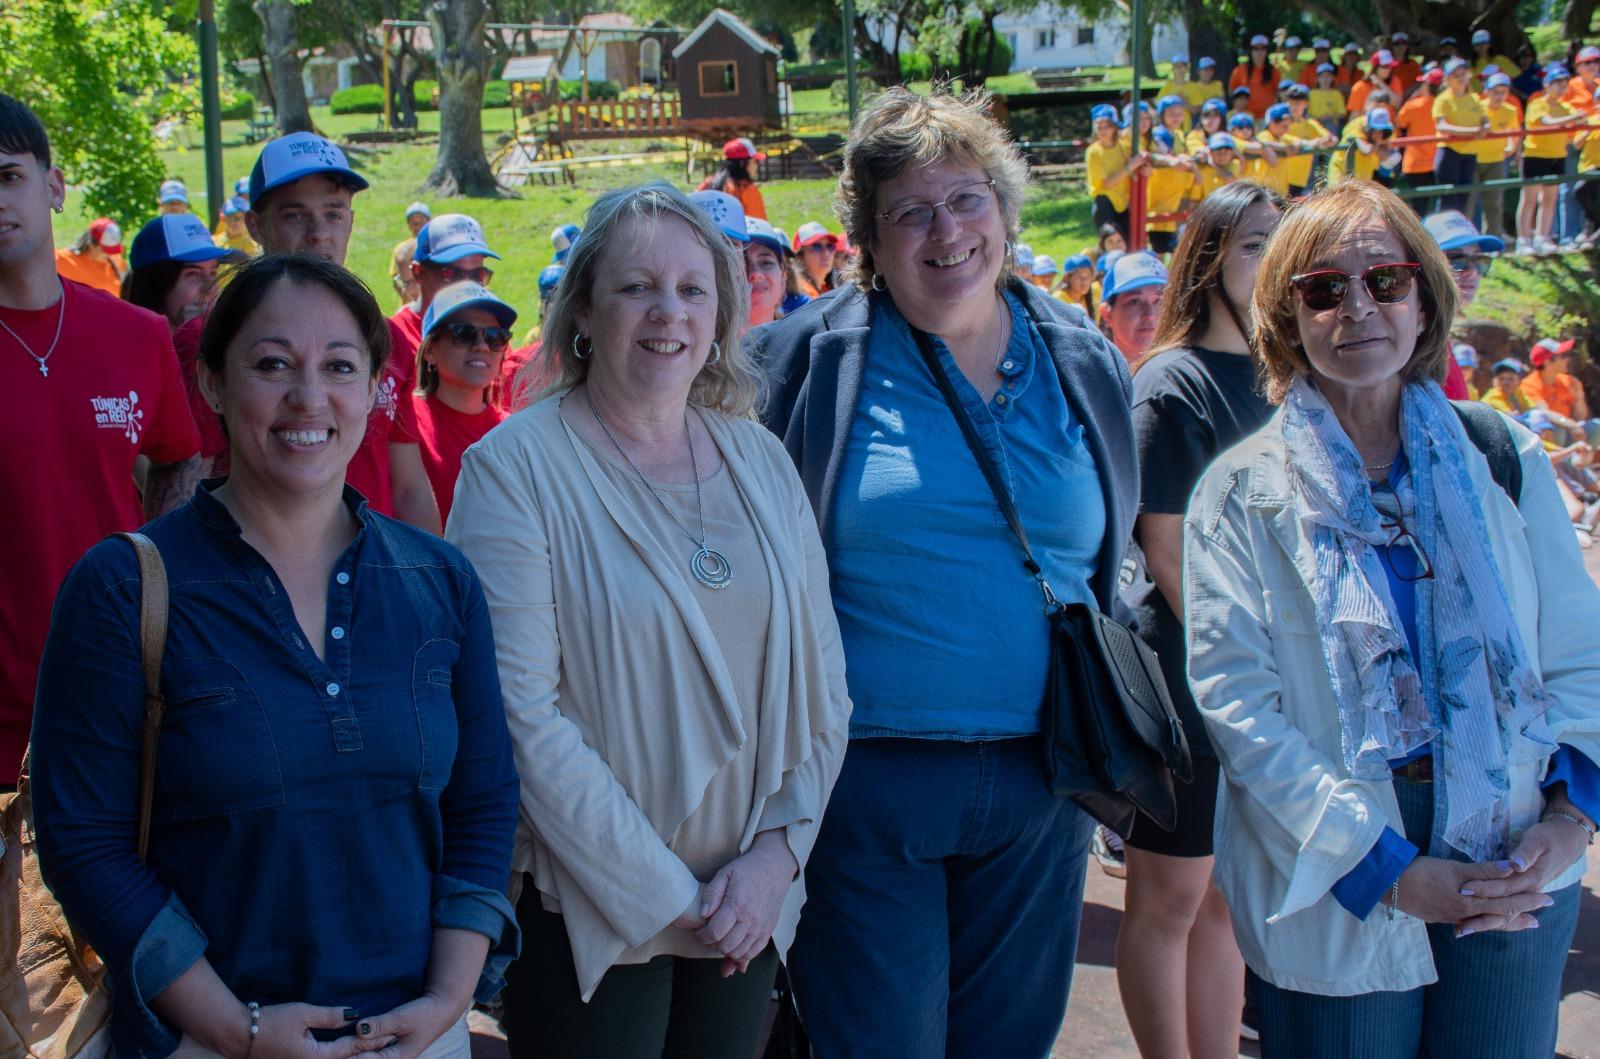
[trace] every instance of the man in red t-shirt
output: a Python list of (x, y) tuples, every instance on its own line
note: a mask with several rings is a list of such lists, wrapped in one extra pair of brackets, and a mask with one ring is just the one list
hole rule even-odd
[(461, 281), (470, 281), (488, 288), (494, 272), (487, 265), (487, 258), (501, 258), (487, 247), (483, 230), (476, 220), (465, 214), (444, 214), (430, 219), (417, 233), (410, 273), (420, 289), (419, 301), (403, 306), (390, 317), (391, 330), (400, 338), (391, 352), (391, 359), (406, 358), (414, 377), (423, 331), (423, 318), (437, 293), (445, 287)]
[[(0, 786), (14, 785), (28, 739), (38, 667), (57, 590), (70, 568), (88, 548), (110, 533), (131, 530), (189, 499), (196, 482), (199, 441), (184, 392), (165, 319), (92, 288), (57, 276), (50, 210), (62, 211), (66, 193), (63, 173), (52, 165), (48, 136), (35, 115), (18, 100), (0, 93), (0, 392), (6, 395), (7, 415), (0, 419), (0, 493), (12, 509), (0, 525)], [(141, 456), (148, 461), (142, 500), (135, 484), (135, 465)]]
[[(353, 228), (353, 194), (368, 187), (367, 181), (350, 168), (342, 149), (313, 133), (296, 133), (270, 141), (259, 156), (250, 176), (250, 208), (245, 217), (246, 227), (265, 253), (311, 252), (343, 266)], [(347, 470), (347, 483), (364, 495), (371, 509), (435, 533), (442, 533), (442, 524), (416, 441), (413, 401), (415, 355), (404, 356), (405, 336), (390, 322), (392, 352), (377, 391), (366, 434)], [(175, 336), (179, 357), (186, 364), (192, 404), (202, 400), (194, 383), (201, 321), (192, 321)], [(201, 454), (215, 460), (226, 452), (226, 441), (214, 414), (200, 402), (196, 416), (205, 439)], [(224, 468), (213, 461), (212, 473), (220, 473)]]

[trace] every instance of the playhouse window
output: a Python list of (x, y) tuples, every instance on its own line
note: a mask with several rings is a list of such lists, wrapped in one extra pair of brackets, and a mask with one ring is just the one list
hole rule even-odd
[(711, 61), (698, 63), (699, 87), (702, 96), (724, 96), (737, 95), (739, 91), (737, 62), (729, 61)]

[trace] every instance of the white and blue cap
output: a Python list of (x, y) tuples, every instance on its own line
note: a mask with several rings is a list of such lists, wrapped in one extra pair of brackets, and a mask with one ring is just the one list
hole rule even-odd
[(128, 260), (130, 267), (137, 269), (167, 261), (196, 262), (216, 260), (230, 256), (237, 252), (216, 245), (204, 222), (194, 214), (168, 214), (154, 218), (143, 226), (132, 242)]
[(502, 327), (510, 328), (516, 321), (518, 313), (512, 306), (497, 297), (486, 288), (475, 282), (463, 281), (445, 287), (437, 293), (424, 314), (422, 327), (424, 339), (431, 338), (437, 329), (445, 323), (452, 314), (467, 308), (482, 308), (492, 313)]
[(565, 266), (560, 264), (553, 264), (543, 268), (538, 275), (537, 282), (538, 291), (541, 299), (547, 298), (553, 295), (565, 271)]
[(1254, 131), (1255, 127), (1254, 117), (1247, 112), (1238, 112), (1230, 115), (1227, 124), (1228, 129), (1245, 129)]
[(1182, 96), (1175, 94), (1171, 94), (1160, 98), (1157, 102), (1155, 108), (1157, 113), (1161, 114), (1172, 107), (1185, 107), (1186, 103)]
[(1491, 35), (1486, 29), (1480, 29), (1473, 32), (1470, 39), (1473, 45), (1490, 43)]
[(245, 199), (239, 196), (234, 196), (225, 203), (221, 211), (224, 216), (233, 216), (242, 214), (248, 211), (249, 206)]
[(1268, 124), (1291, 119), (1292, 115), (1291, 109), (1287, 103), (1278, 103), (1269, 107), (1266, 112), (1265, 119)]
[(1112, 250), (1101, 253), (1096, 262), (1096, 273), (1103, 276), (1115, 263), (1119, 259), (1127, 253), (1122, 250)]
[(550, 238), (554, 251), (554, 259), (557, 264), (564, 263), (567, 256), (575, 246), (582, 230), (577, 224), (567, 223), (552, 230)]
[(1495, 236), (1483, 233), (1464, 215), (1455, 209), (1432, 213), (1423, 220), (1424, 227), (1443, 251), (1447, 252), (1468, 247), (1475, 247), (1486, 252), (1499, 252), (1505, 249), (1505, 241)]
[(1303, 41), (1297, 36), (1291, 35), (1284, 40), (1283, 47), (1287, 50), (1291, 50), (1301, 48)]
[(1048, 255), (1039, 254), (1034, 257), (1032, 269), (1034, 276), (1052, 276), (1059, 274), (1059, 269), (1054, 258)]
[(1331, 74), (1337, 74), (1337, 67), (1332, 62), (1324, 62), (1317, 65), (1315, 69), (1315, 73), (1320, 74), (1326, 73)]
[(1382, 107), (1376, 107), (1366, 113), (1363, 120), (1365, 128), (1369, 130), (1386, 131), (1394, 131), (1394, 126), (1388, 110)]
[(1452, 57), (1445, 62), (1442, 69), (1445, 76), (1449, 76), (1458, 70), (1469, 68), (1469, 64), (1463, 59), (1459, 57)]
[(1163, 125), (1155, 129), (1151, 135), (1152, 142), (1170, 152), (1176, 149), (1176, 142), (1171, 130)]
[(1157, 255), (1146, 251), (1123, 254), (1109, 266), (1102, 296), (1105, 301), (1122, 294), (1149, 287), (1164, 287), (1168, 282), (1168, 270)]
[(176, 180), (169, 180), (161, 183), (159, 188), (158, 197), (159, 204), (164, 205), (175, 202), (189, 203), (189, 198), (186, 187), (182, 181)]
[(1478, 363), (1478, 355), (1475, 347), (1467, 343), (1459, 342), (1451, 345), (1451, 353), (1457, 365), (1464, 369), (1475, 368)]
[(750, 241), (745, 212), (739, 199), (728, 193), (710, 190), (692, 192), (688, 197), (693, 204), (708, 216), (724, 235), (740, 243), (746, 243)]
[(1542, 82), (1546, 88), (1560, 81), (1571, 81), (1571, 74), (1562, 65), (1552, 65), (1545, 71)]
[(1270, 42), (1268, 37), (1263, 34), (1256, 34), (1250, 39), (1249, 44), (1250, 48), (1261, 47), (1270, 47)]
[(1505, 73), (1496, 73), (1489, 76), (1485, 82), (1485, 90), (1491, 90), (1500, 87), (1511, 88), (1511, 79)]
[(415, 215), (420, 215), (428, 219), (432, 218), (431, 208), (425, 202), (417, 201), (409, 205), (404, 212), (407, 219)]
[(1103, 103), (1093, 106), (1090, 112), (1091, 123), (1107, 120), (1116, 126), (1121, 127), (1116, 108), (1112, 105)]
[(1213, 133), (1208, 139), (1207, 145), (1210, 150), (1237, 150), (1236, 140), (1229, 134), (1224, 132)]
[(1061, 266), (1063, 272), (1070, 273), (1081, 268), (1093, 268), (1093, 263), (1087, 254), (1076, 254), (1065, 259)]
[(432, 219), (418, 232), (413, 260), (422, 264), (448, 264), (468, 256), (477, 255), (496, 258), (501, 257), (487, 247), (483, 230), (475, 219), (467, 215), (458, 213), (441, 215)]
[(309, 132), (298, 132), (269, 141), (262, 149), (251, 172), (249, 183), (249, 197), (253, 203), (268, 191), (311, 175), (326, 174), (337, 178), (353, 192), (367, 189), (369, 183), (351, 168), (344, 152), (335, 144), (323, 137)]
[(1331, 43), (1329, 39), (1325, 37), (1315, 37), (1312, 42), (1312, 46), (1314, 50), (1324, 51), (1331, 50)]
[(1196, 65), (1197, 69), (1214, 69), (1216, 65), (1215, 58), (1208, 56), (1202, 56), (1198, 61)]
[(1171, 65), (1183, 65), (1187, 66), (1189, 62), (1187, 55), (1183, 54), (1175, 54), (1170, 61)]
[(249, 195), (250, 185), (249, 176), (242, 176), (236, 180), (233, 191), (236, 196), (245, 197)]
[(1034, 255), (1032, 248), (1026, 244), (1016, 243), (1013, 247), (1013, 254), (1016, 264), (1031, 273)]
[(763, 245), (773, 250), (782, 261), (786, 249), (784, 237), (766, 220), (761, 218), (747, 217), (745, 221), (749, 243)]

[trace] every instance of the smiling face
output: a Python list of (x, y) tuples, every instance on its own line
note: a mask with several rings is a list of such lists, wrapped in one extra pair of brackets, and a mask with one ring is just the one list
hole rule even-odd
[(52, 256), (53, 250), (53, 235), (50, 217), (51, 207), (64, 201), (65, 187), (61, 171), (53, 167), (45, 167), (30, 153), (15, 154), (0, 151), (0, 271)]
[(593, 344), (588, 380), (616, 398), (650, 401), (670, 393), (685, 399), (708, 356), (716, 334), (718, 298), (712, 253), (686, 221), (665, 212), (655, 221), (630, 218), (620, 224), (596, 265), (588, 306), (574, 315), (579, 332)]
[(984, 185), (990, 178), (981, 168), (946, 162), (924, 168), (912, 168), (878, 187), (875, 212), (879, 214), (915, 203), (945, 202), (958, 189), (979, 187), (988, 201), (972, 216), (957, 216), (957, 209), (939, 206), (926, 226), (894, 224), (882, 216), (875, 217), (874, 261), (884, 277), (897, 307), (911, 319), (935, 320), (945, 318), (953, 308), (973, 304), (972, 299), (992, 299), (1006, 256), (1006, 231), (997, 196)]
[(752, 327), (771, 322), (776, 316), (777, 310), (785, 294), (784, 270), (780, 255), (769, 246), (753, 242), (745, 246), (743, 254), (751, 295), (751, 302), (748, 323)]
[(423, 352), (423, 360), (438, 373), (441, 383), (463, 391), (477, 390), (490, 386), (499, 376), (506, 348), (491, 349), (483, 334), (483, 329), (502, 327), (495, 315), (484, 308), (470, 306), (452, 313), (445, 321), (450, 324), (468, 324), (479, 328), (479, 333), (471, 344), (462, 345), (447, 327), (442, 327), (429, 338)]
[(186, 266), (168, 291), (163, 301), (163, 311), (175, 331), (187, 321), (203, 314), (209, 306), (215, 293), (215, 280), (218, 262), (214, 260), (190, 263)]
[(1401, 372), (1411, 359), (1425, 321), (1420, 298), (1420, 276), (1404, 300), (1388, 304), (1376, 302), (1359, 277), (1372, 265), (1410, 260), (1399, 239), (1375, 217), (1343, 234), (1327, 253), (1311, 263), (1306, 272), (1332, 268), (1353, 276), (1343, 301), (1333, 309), (1311, 311), (1297, 293), (1294, 298), (1299, 337), (1318, 385), (1351, 391), (1379, 393), (1402, 385)]
[(233, 477), (246, 479), (266, 491), (305, 497), (342, 486), (347, 465), (362, 441), (375, 392), (370, 353), (356, 319), (336, 294), (319, 284), (298, 284), (282, 279), (271, 286), (228, 345), (220, 378), (201, 363), (200, 382), (203, 393), (218, 406), (230, 438)]
[(325, 174), (314, 174), (272, 189), (253, 202), (246, 216), (246, 223), (254, 239), (269, 253), (311, 252), (339, 265), (344, 265), (353, 224), (352, 191), (341, 181)]

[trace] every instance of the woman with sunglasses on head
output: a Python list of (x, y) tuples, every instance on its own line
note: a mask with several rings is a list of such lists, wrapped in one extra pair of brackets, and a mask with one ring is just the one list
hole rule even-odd
[(1266, 246), (1254, 289), (1255, 346), (1276, 413), (1264, 428), (1214, 462), (1192, 496), (1184, 526), (1184, 602), (1190, 684), (1222, 768), (1216, 876), (1247, 964), (1263, 1057), (1548, 1056), (1555, 1050), (1560, 979), (1576, 920), (1583, 854), (1600, 808), (1599, 593), (1587, 575), (1540, 441), (1520, 426), (1471, 406), (1451, 406), (1440, 390), (1458, 296), (1442, 251), (1398, 196), (1355, 180), (1315, 194), (1286, 216)]
[(479, 284), (465, 280), (444, 288), (434, 296), (424, 318), (422, 344), (418, 353), (416, 418), (421, 456), (437, 501), (442, 522), (447, 524), (463, 453), (504, 418), (506, 411), (490, 397), (500, 377), (518, 312)]
[[(806, 874), (807, 902), (790, 956), (790, 979), (817, 1055), (905, 1059), (981, 1055), (1044, 1056), (1058, 1036), (1074, 964), (1091, 820), (1074, 802), (1054, 795), (1041, 762), (1049, 628), (1038, 583), (1025, 570), (1018, 541), (997, 517), (983, 463), (1001, 466), (1024, 529), (1056, 595), (1110, 610), (1137, 497), (1126, 366), (1083, 313), (1012, 275), (1007, 265), (1019, 228), (1028, 165), (987, 113), (985, 94), (920, 96), (894, 87), (863, 112), (846, 147), (837, 209), (860, 260), (849, 287), (750, 336), (772, 389), (765, 419), (800, 467), (827, 548), (854, 712), (844, 764)], [(960, 415), (982, 446), (969, 446)]]
[(1244, 971), (1223, 898), (1211, 882), (1218, 765), (1187, 687), (1182, 620), (1182, 519), (1190, 495), (1208, 463), (1265, 423), (1271, 409), (1256, 387), (1256, 366), (1250, 353), (1250, 297), (1262, 251), (1284, 208), (1282, 196), (1254, 182), (1240, 181), (1218, 190), (1195, 209), (1177, 246), (1150, 353), (1134, 368), (1133, 419), (1140, 464), (1140, 509), (1134, 528), (1135, 547), (1144, 562), (1123, 597), (1138, 612), (1140, 633), (1158, 656), (1194, 756), (1195, 779), (1178, 790), (1178, 826), (1169, 833), (1140, 816), (1125, 843), (1127, 889), (1125, 912), (1117, 941), (1116, 969), (1124, 1007), (1142, 1055), (1200, 1058), (1237, 1055)]

